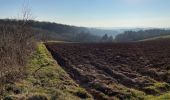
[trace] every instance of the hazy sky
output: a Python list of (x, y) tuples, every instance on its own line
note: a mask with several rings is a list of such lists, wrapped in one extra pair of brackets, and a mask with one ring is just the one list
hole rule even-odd
[[(67, 24), (74, 25), (82, 26), (97, 27), (170, 27), (170, 0), (29, 0), (29, 6), (31, 7), (32, 11), (34, 17), (36, 17), (36, 20), (48, 21)], [(21, 11), (22, 5), (24, 2), (24, 0), (0, 0), (0, 18), (15, 18)]]

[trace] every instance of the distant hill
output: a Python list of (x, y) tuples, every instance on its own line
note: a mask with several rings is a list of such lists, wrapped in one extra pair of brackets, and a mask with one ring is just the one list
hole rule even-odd
[[(31, 21), (30, 20), (30, 24), (34, 30), (37, 38), (41, 38), (43, 40), (58, 40), (63, 41), (80, 42), (100, 42), (102, 38), (105, 34), (112, 34), (113, 31), (107, 30), (98, 29), (94, 28), (80, 27), (67, 25), (55, 23), (47, 22)], [(0, 22), (1, 25), (7, 24), (10, 25), (17, 25), (15, 24), (19, 22), (18, 20), (1, 19)]]
[(165, 36), (170, 35), (170, 30), (168, 29), (148, 29), (150, 30), (146, 30), (134, 31), (126, 31), (123, 33), (116, 36), (115, 41), (120, 42), (131, 42), (143, 40), (152, 39), (164, 36), (167, 37)]
[[(81, 27), (68, 25), (55, 23), (49, 22), (29, 21), (32, 28), (34, 31), (36, 38), (40, 39), (44, 41), (59, 41), (78, 42), (113, 42), (113, 40), (114, 39), (115, 39), (114, 41), (119, 42), (130, 42), (144, 40), (150, 38), (152, 38), (166, 35), (170, 35), (170, 33), (169, 29), (160, 29), (142, 28), (95, 28)], [(16, 20), (2, 19), (0, 19), (0, 24), (1, 26), (6, 25), (15, 25), (21, 21)]]

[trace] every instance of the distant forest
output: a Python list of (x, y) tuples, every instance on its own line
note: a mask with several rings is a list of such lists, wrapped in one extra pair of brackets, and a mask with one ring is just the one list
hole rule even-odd
[[(113, 42), (113, 38), (112, 36), (108, 36), (107, 33), (106, 34), (102, 36), (98, 35), (95, 34), (103, 32), (108, 32), (103, 30), (93, 28), (79, 27), (67, 25), (60, 24), (48, 22), (30, 21), (30, 25), (34, 31), (35, 35), (35, 37), (41, 40), (46, 41), (61, 41), (78, 42)], [(0, 21), (0, 25), (4, 25), (7, 24), (12, 26), (19, 22), (19, 20), (13, 20), (5, 19), (1, 19)]]
[(162, 36), (170, 35), (170, 30), (164, 29), (150, 29), (148, 30), (133, 31), (125, 31), (124, 33), (120, 34), (115, 37), (115, 41), (120, 42), (131, 42), (138, 41), (151, 38)]
[[(68, 25), (61, 24), (48, 22), (30, 21), (29, 20), (29, 25), (30, 25), (32, 29), (31, 31), (33, 31), (36, 38), (42, 41), (58, 41), (77, 42), (131, 42), (138, 41), (150, 38), (162, 36), (170, 35), (170, 30), (166, 29), (153, 29), (141, 30), (143, 29), (136, 31), (138, 30), (133, 29), (129, 31), (125, 31), (121, 33), (115, 33), (117, 32), (114, 30), (108, 30), (92, 28), (83, 27), (79, 27)], [(2, 25), (14, 26), (21, 21), (17, 20), (5, 19), (0, 19), (0, 27), (4, 26)], [(117, 35), (115, 37), (114, 36), (114, 35)]]

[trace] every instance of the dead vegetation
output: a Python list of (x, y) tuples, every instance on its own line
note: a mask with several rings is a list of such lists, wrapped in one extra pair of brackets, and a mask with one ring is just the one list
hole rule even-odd
[(0, 24), (0, 95), (2, 95), (5, 87), (4, 88), (4, 84), (11, 83), (13, 83), (14, 80), (18, 80), (20, 78), (24, 77), (24, 70), (27, 63), (27, 61), (33, 51), (35, 47), (35, 41), (33, 37), (33, 33), (30, 27), (30, 21), (29, 23), (30, 17), (30, 13), (29, 11), (25, 9), (23, 12), (23, 15), (21, 20), (18, 20), (16, 24), (11, 24), (10, 21), (6, 20), (6, 23)]

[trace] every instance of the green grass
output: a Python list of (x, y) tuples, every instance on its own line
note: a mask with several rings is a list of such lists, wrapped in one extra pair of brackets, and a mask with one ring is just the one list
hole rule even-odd
[(150, 38), (141, 40), (138, 41), (147, 41), (154, 40), (165, 39), (170, 38), (170, 35), (165, 35), (167, 36), (162, 36)]
[(153, 85), (155, 86), (145, 87), (148, 89), (156, 91), (158, 96), (149, 95), (145, 96), (145, 100), (170, 100), (170, 92), (165, 93), (161, 91), (162, 89), (168, 91), (170, 90), (170, 85), (167, 83), (163, 83), (157, 82)]
[(8, 91), (5, 96), (14, 98), (14, 100), (17, 100), (23, 98), (25, 99), (30, 98), (37, 97), (41, 98), (41, 95), (43, 98), (47, 98), (49, 100), (83, 100), (92, 100), (92, 96), (89, 94), (88, 94), (86, 90), (82, 88), (72, 80), (69, 76), (57, 63), (52, 57), (51, 55), (46, 48), (44, 44), (40, 43), (37, 48), (36, 52), (34, 54), (31, 58), (26, 69), (26, 74), (27, 74), (25, 79), (19, 81), (14, 84), (9, 84), (9, 86), (21, 89), (21, 93), (17, 94), (14, 93), (13, 89), (9, 88), (12, 90), (10, 91)]
[(135, 89), (129, 88), (120, 84), (110, 84), (109, 86), (110, 88), (118, 90), (120, 93), (125, 94), (123, 95), (127, 98), (124, 100), (140, 100), (145, 99), (143, 98), (147, 95), (143, 92)]
[(166, 93), (165, 93), (159, 96), (152, 96), (150, 95), (145, 97), (145, 100), (170, 100), (170, 92)]
[[(163, 81), (163, 83), (155, 81), (156, 80), (151, 80), (154, 82), (153, 86), (149, 86), (145, 88), (151, 90), (149, 91), (153, 91), (155, 92), (156, 90), (156, 94), (154, 95), (147, 95), (145, 92), (138, 90), (126, 87), (122, 85), (118, 84), (110, 84), (109, 87), (114, 89), (119, 90), (119, 92), (127, 96), (128, 97), (124, 100), (170, 100), (170, 85), (168, 83), (164, 83)], [(163, 90), (165, 91), (162, 91)], [(165, 92), (166, 91), (168, 92)]]
[(155, 82), (153, 86), (149, 86), (144, 88), (145, 90), (152, 91), (154, 95), (155, 94), (161, 94), (162, 92), (162, 90), (167, 91), (169, 91), (170, 89), (170, 85), (169, 84), (164, 82), (165, 83)]

